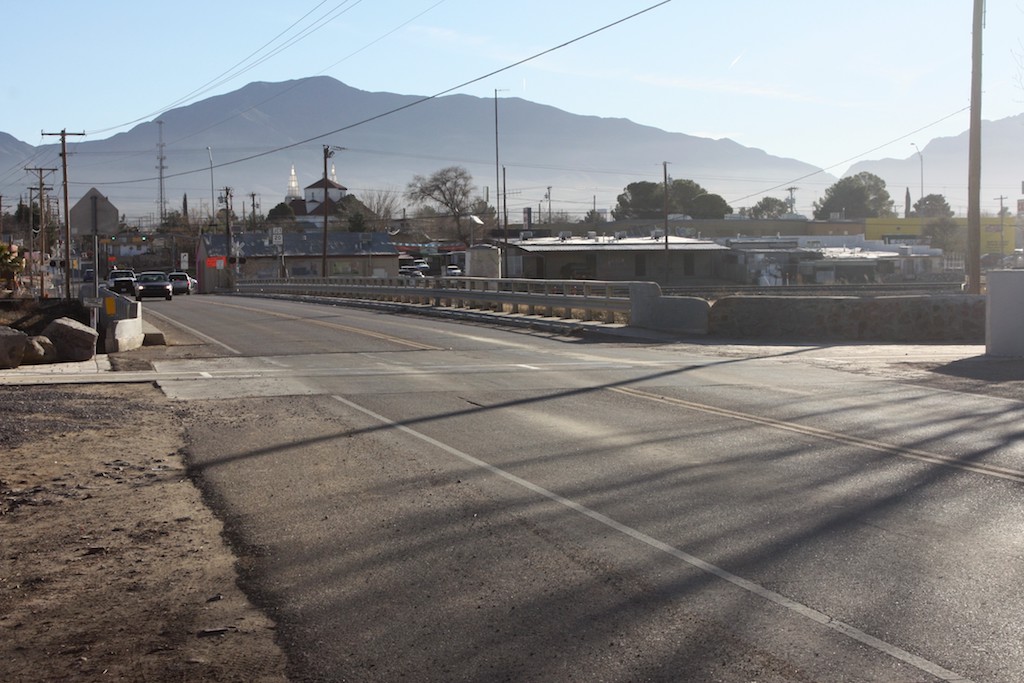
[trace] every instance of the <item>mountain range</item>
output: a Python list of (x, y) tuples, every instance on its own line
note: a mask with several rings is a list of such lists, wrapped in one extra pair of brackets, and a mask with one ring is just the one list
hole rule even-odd
[[(293, 166), (301, 188), (322, 178), (326, 144), (334, 151), (330, 163), (338, 181), (358, 196), (382, 189), (401, 193), (411, 179), (454, 164), (468, 168), (480, 193), (494, 203), (495, 187), (505, 186), (510, 221), (518, 222), (523, 207), (581, 217), (591, 208), (610, 209), (627, 184), (640, 180), (661, 182), (664, 160), (671, 178), (695, 180), (710, 192), (722, 195), (735, 209), (755, 204), (761, 196), (788, 197), (786, 188), (794, 187), (797, 209), (804, 214), (837, 178), (799, 160), (774, 156), (727, 139), (716, 140), (666, 131), (625, 120), (578, 115), (518, 98), (489, 99), (456, 94), (434, 98), (357, 90), (327, 76), (276, 83), (256, 82), (232, 92), (167, 111), (159, 118), (103, 140), (69, 139), (69, 192), (72, 204), (94, 186), (131, 220), (142, 215), (144, 224), (158, 213), (160, 155), (164, 169), (164, 194), (167, 211), (181, 210), (186, 195), (190, 211), (208, 212), (212, 196), (231, 186), (236, 214), (253, 210), (264, 213), (284, 199)], [(882, 177), (900, 209), (906, 189), (917, 199), (923, 182), (924, 193), (942, 193), (958, 213), (966, 207), (967, 132), (958, 137), (935, 139), (921, 147), (921, 156), (908, 146), (907, 158), (860, 161), (846, 172), (869, 171)], [(983, 124), (983, 206), (996, 196), (1016, 195), (1024, 152), (1024, 114)], [(24, 166), (59, 167), (59, 145), (32, 146), (0, 132), (0, 193), (8, 200), (27, 191), (33, 177), (12, 172)]]

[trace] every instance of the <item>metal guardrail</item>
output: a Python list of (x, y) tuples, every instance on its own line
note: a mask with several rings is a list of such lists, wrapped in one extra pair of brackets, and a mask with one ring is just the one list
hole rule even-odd
[(330, 277), (246, 280), (238, 281), (234, 290), (241, 294), (280, 294), (300, 296), (329, 296), (395, 302), (437, 307), (464, 308), (581, 320), (628, 324), (632, 308), (631, 295), (635, 285), (640, 284), (649, 287), (650, 283), (569, 280), (499, 279), (465, 277), (449, 278), (405, 278)]

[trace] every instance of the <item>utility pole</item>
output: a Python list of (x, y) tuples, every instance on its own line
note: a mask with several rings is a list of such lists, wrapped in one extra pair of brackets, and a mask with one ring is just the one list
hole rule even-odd
[(552, 186), (547, 186), (546, 198), (548, 202), (548, 224), (552, 224), (551, 196), (551, 192)]
[(223, 190), (223, 195), (221, 199), (225, 206), (226, 224), (225, 234), (226, 240), (226, 265), (228, 281), (228, 288), (232, 290), (232, 285), (233, 281), (231, 269), (233, 264), (232, 227), (231, 221), (232, 207), (232, 188), (226, 186)]
[(158, 195), (158, 214), (160, 218), (160, 223), (162, 227), (166, 219), (166, 204), (165, 195), (164, 172), (166, 170), (164, 150), (165, 145), (163, 141), (163, 135), (162, 131), (164, 122), (158, 119), (158, 144), (157, 167), (159, 180)]
[(255, 200), (257, 196), (255, 192), (250, 192), (249, 196), (251, 200), (251, 225), (253, 232), (256, 228), (256, 214), (257, 204)]
[(323, 210), (323, 233), (322, 254), (321, 277), (328, 277), (327, 264), (328, 266), (328, 220), (329, 216), (328, 205), (329, 196), (328, 194), (329, 182), (327, 166), (327, 160), (333, 156), (335, 152), (346, 148), (324, 144), (323, 147), (323, 188), (324, 194), (321, 206)]
[(503, 236), (504, 243), (503, 248), (503, 265), (501, 277), (508, 278), (508, 258), (509, 254), (508, 237), (507, 190), (507, 177), (504, 165), (502, 168), (503, 190), (505, 194), (503, 201), (505, 211), (504, 213)]
[(61, 152), (63, 175), (63, 192), (65, 229), (64, 236), (65, 240), (64, 257), (65, 265), (64, 272), (65, 296), (67, 300), (71, 300), (71, 230), (69, 205), (66, 139), (68, 135), (85, 136), (85, 132), (77, 133), (67, 133), (66, 129), (62, 129), (60, 133), (40, 133), (44, 136), (59, 136), (61, 140)]
[(1004, 202), (1008, 197), (1004, 196), (1000, 196), (995, 198), (1000, 204), (1000, 209), (999, 213), (1000, 221), (1000, 257), (1004, 256), (1003, 252), (1005, 247), (1004, 246), (1005, 213)]
[(795, 191), (799, 189), (797, 186), (792, 186), (785, 189), (790, 194), (789, 203), (790, 214), (795, 214)]
[[(39, 241), (40, 261), (40, 283), (39, 296), (41, 300), (45, 294), (45, 269), (43, 265), (43, 261), (47, 245), (47, 228), (46, 213), (44, 208), (45, 192), (48, 189), (44, 182), (44, 175), (50, 173), (55, 172), (57, 168), (26, 168), (26, 171), (38, 173), (38, 195), (40, 218), (40, 237)], [(32, 216), (31, 195), (31, 190), (36, 188), (30, 188), (30, 206), (29, 204), (30, 217)]]
[(968, 254), (967, 271), (967, 293), (976, 295), (981, 293), (980, 276), (980, 195), (981, 173), (981, 117), (982, 95), (982, 32), (984, 25), (984, 0), (974, 0), (973, 7), (972, 38), (972, 63), (970, 111), (968, 182), (968, 221), (967, 250)]

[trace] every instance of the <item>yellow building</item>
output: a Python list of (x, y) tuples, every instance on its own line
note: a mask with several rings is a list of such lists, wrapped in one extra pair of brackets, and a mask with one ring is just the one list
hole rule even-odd
[[(1011, 217), (983, 216), (981, 220), (981, 237), (980, 254), (1012, 255), (1016, 247), (1016, 221)], [(881, 240), (889, 242), (897, 242), (903, 239), (916, 241), (920, 236), (924, 225), (928, 219), (916, 218), (866, 218), (864, 226), (866, 240)], [(966, 238), (968, 220), (962, 216), (951, 219), (962, 229)]]

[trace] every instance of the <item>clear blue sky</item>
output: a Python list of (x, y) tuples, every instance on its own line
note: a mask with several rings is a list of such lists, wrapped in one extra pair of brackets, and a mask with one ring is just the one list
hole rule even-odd
[[(732, 140), (774, 155), (799, 159), (841, 175), (853, 161), (886, 157), (907, 158), (915, 153), (909, 144), (960, 133), (968, 128), (972, 0), (866, 0), (856, 3), (809, 0), (671, 1), (607, 30), (457, 91), (481, 97), (516, 96), (580, 114), (625, 118), (673, 132)], [(333, 0), (128, 2), (124, 0), (34, 2), (9, 0), (5, 4), (0, 129), (30, 144), (53, 143), (39, 131), (85, 131), (94, 138), (106, 137), (168, 108), (240, 88), (251, 81), (279, 81), (326, 74), (359, 89), (421, 95), (435, 94), (527, 58), (657, 4), (655, 0), (562, 0), (483, 3), (471, 0)], [(996, 119), (1024, 112), (1024, 0), (988, 0), (985, 40), (983, 118)]]

